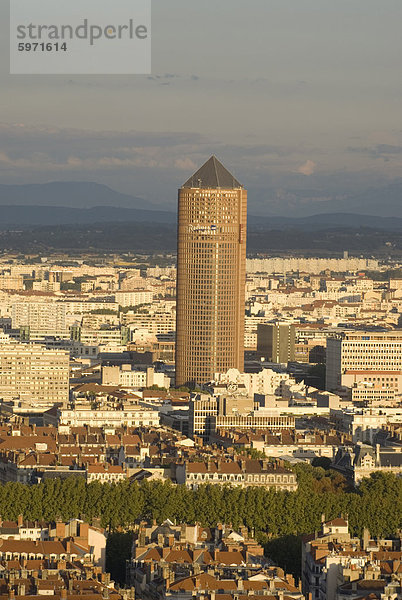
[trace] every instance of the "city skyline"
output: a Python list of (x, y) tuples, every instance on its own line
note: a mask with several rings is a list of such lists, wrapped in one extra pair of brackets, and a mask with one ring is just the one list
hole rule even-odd
[(0, 600), (33, 600), (50, 595), (55, 600), (402, 600), (402, 153), (401, 0), (203, 0), (0, 0)]

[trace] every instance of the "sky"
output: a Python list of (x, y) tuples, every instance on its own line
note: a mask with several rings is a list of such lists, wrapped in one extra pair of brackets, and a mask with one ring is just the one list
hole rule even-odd
[(167, 208), (175, 206), (177, 189), (211, 154), (215, 154), (249, 190), (250, 204), (260, 214), (285, 214), (291, 206), (298, 213), (313, 212), (314, 207), (333, 199), (402, 181), (402, 35), (402, 1), (394, 0), (152, 0), (152, 76), (25, 76), (8, 74), (8, 0), (0, 0), (0, 184), (58, 181), (95, 181)]

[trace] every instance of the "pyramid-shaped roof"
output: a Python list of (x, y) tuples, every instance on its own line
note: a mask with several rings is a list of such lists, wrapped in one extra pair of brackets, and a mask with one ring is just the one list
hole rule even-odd
[(214, 189), (219, 188), (230, 189), (241, 188), (243, 187), (215, 156), (211, 156), (206, 163), (183, 184), (182, 188), (201, 188), (203, 189), (210, 188)]

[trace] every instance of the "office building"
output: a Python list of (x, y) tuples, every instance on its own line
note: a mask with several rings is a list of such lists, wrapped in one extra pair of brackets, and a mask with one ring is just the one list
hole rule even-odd
[(201, 438), (205, 442), (210, 442), (216, 432), (222, 430), (238, 429), (243, 431), (252, 430), (280, 430), (295, 429), (295, 417), (279, 408), (268, 409), (262, 408), (254, 402), (254, 398), (238, 395), (223, 396), (218, 399), (204, 394), (198, 394), (190, 401), (189, 412), (189, 436)]
[(336, 390), (342, 386), (364, 390), (364, 399), (370, 401), (386, 399), (380, 395), (382, 390), (397, 394), (402, 392), (400, 388), (402, 365), (402, 331), (395, 330), (382, 332), (364, 331), (357, 331), (343, 332), (327, 339), (327, 359), (326, 386), (328, 390)]
[(295, 360), (295, 326), (285, 323), (271, 323), (267, 324), (258, 324), (257, 329), (257, 352), (259, 357), (264, 357), (265, 360), (276, 363), (287, 363)]
[(224, 372), (233, 367), (243, 371), (244, 357), (244, 333), (247, 195), (244, 188), (215, 157), (211, 157), (179, 190), (178, 205), (178, 250), (177, 295), (176, 360), (176, 385), (199, 384), (213, 380), (215, 373)]

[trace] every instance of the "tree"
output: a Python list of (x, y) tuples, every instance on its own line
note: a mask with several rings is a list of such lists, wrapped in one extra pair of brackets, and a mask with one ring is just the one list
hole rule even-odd
[(315, 457), (312, 462), (312, 466), (317, 467), (321, 467), (327, 471), (330, 467), (332, 462), (330, 458), (326, 457)]

